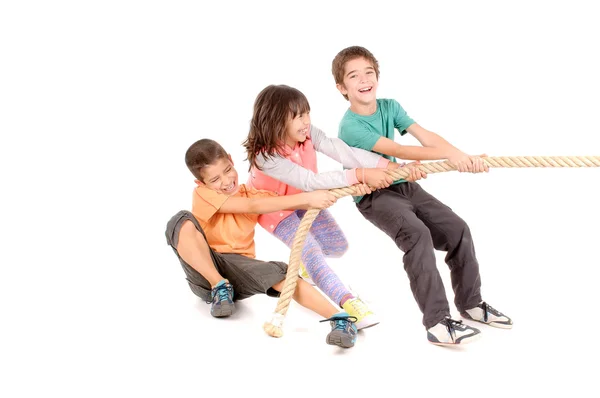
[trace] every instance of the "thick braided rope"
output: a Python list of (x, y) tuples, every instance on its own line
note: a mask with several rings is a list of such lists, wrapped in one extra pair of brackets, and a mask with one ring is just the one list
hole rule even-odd
[[(264, 324), (263, 328), (270, 336), (279, 337), (283, 336), (282, 325), (297, 284), (299, 266), (301, 262), (301, 255), (306, 236), (313, 222), (319, 213), (320, 209), (312, 209), (307, 211), (300, 224), (293, 241), (288, 268), (284, 285), (274, 313), (272, 319)], [(486, 157), (482, 158), (489, 167), (498, 168), (524, 168), (535, 167), (539, 168), (564, 167), (600, 167), (600, 156), (518, 156), (516, 157)], [(418, 167), (427, 174), (445, 172), (457, 169), (447, 161), (421, 163)], [(333, 189), (329, 190), (338, 199), (347, 196), (358, 194), (354, 186)], [(407, 178), (410, 174), (407, 167), (387, 171), (395, 179)]]

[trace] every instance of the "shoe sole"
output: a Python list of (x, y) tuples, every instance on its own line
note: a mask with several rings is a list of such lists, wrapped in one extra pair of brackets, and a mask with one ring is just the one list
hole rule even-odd
[(435, 345), (442, 346), (456, 346), (468, 344), (478, 340), (481, 338), (481, 333), (472, 336), (468, 338), (462, 340), (457, 343), (453, 343), (449, 342), (448, 343), (442, 342), (435, 342), (428, 340), (430, 343)]
[(354, 346), (354, 343), (351, 338), (345, 335), (344, 335), (332, 333), (328, 334), (326, 339), (326, 343), (330, 345), (335, 345), (344, 348), (350, 348)]
[(465, 316), (461, 314), (461, 317), (468, 320), (480, 323), (481, 324), (503, 329), (512, 329), (513, 325), (511, 324), (504, 324), (500, 323), (492, 322), (487, 323), (482, 321), (476, 320), (470, 317)]
[(235, 305), (233, 304), (227, 304), (225, 305), (221, 305), (221, 306), (218, 310), (212, 311), (211, 310), (211, 315), (218, 318), (231, 316), (234, 313), (235, 309)]

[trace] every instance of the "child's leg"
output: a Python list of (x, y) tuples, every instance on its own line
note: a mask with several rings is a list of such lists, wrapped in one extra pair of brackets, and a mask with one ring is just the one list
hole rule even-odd
[(424, 190), (417, 183), (409, 183), (407, 187), (417, 214), (430, 231), (434, 247), (438, 250), (447, 252), (445, 260), (450, 269), (451, 282), (455, 296), (455, 303), (459, 312), (463, 313), (468, 309), (476, 307), (482, 300), (480, 291), (481, 283), (478, 263), (470, 230), (466, 223), (447, 206), (442, 203)]
[[(312, 286), (308, 283), (300, 278), (297, 280), (297, 286), (292, 298), (304, 307), (313, 311), (325, 318), (329, 318), (340, 311), (335, 307), (321, 294)], [(280, 281), (271, 288), (280, 292), (284, 285), (285, 280)]]
[[(326, 262), (324, 254), (314, 236), (309, 232), (306, 237), (304, 244), (301, 258), (310, 276), (318, 287), (332, 300), (336, 303), (341, 305), (341, 300), (347, 295), (351, 295), (350, 292), (335, 273), (331, 269)], [(280, 222), (273, 234), (291, 248), (297, 230), (301, 220), (296, 211)]]
[[(304, 307), (309, 309), (325, 318), (323, 321), (329, 321), (332, 329), (326, 338), (327, 344), (348, 348), (354, 346), (357, 334), (357, 326), (353, 323), (356, 321), (355, 317), (345, 312), (340, 312), (321, 294), (312, 286), (302, 279), (298, 279), (296, 288), (293, 296), (294, 300)], [(271, 287), (275, 290), (280, 291), (284, 287), (285, 279)]]
[(365, 196), (357, 206), (363, 216), (393, 239), (398, 247), (404, 252), (403, 260), (405, 270), (409, 278), (412, 292), (423, 315), (423, 323), (427, 330), (451, 314), (446, 296), (444, 286), (436, 265), (436, 261), (431, 234), (428, 228), (417, 216), (409, 197), (403, 191), (407, 183), (401, 183), (388, 188), (376, 191), (369, 195)]
[[(331, 214), (328, 210), (321, 210), (311, 226), (310, 233), (314, 236), (322, 250), (323, 254), (327, 257), (339, 258), (348, 251), (348, 242), (343, 232)], [(305, 211), (297, 211), (300, 218), (304, 216)]]
[(225, 317), (233, 314), (235, 307), (233, 300), (234, 293), (233, 287), (223, 275), (223, 262), (219, 254), (212, 251), (209, 246), (198, 222), (189, 211), (180, 211), (167, 223), (166, 236), (168, 244), (172, 247), (179, 259), (186, 275), (186, 279), (192, 291), (198, 296), (211, 305), (211, 314), (216, 317)]
[(179, 234), (179, 238), (176, 249), (182, 259), (204, 277), (210, 284), (212, 288), (225, 278), (217, 271), (210, 254), (210, 249), (206, 240), (200, 231), (188, 220), (182, 224)]

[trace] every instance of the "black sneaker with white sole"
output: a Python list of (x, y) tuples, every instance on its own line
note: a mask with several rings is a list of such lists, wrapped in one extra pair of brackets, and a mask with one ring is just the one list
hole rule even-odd
[(487, 324), (488, 325), (500, 328), (509, 329), (513, 327), (513, 323), (511, 319), (488, 304), (484, 300), (476, 307), (465, 311), (461, 316), (467, 319)]
[(427, 330), (427, 337), (430, 342), (437, 345), (456, 345), (469, 343), (479, 338), (480, 331), (477, 329), (462, 323), (462, 321), (457, 321), (447, 317)]

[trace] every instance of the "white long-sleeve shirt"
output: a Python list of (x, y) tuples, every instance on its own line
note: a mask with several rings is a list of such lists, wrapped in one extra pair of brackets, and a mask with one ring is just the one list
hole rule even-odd
[(276, 153), (273, 157), (268, 158), (261, 154), (257, 156), (256, 162), (264, 174), (270, 177), (303, 191), (311, 191), (321, 189), (330, 189), (344, 187), (358, 183), (355, 168), (382, 168), (387, 166), (388, 160), (372, 152), (349, 146), (337, 137), (328, 137), (322, 130), (311, 124), (310, 137), (315, 150), (342, 164), (345, 170), (316, 173)]

